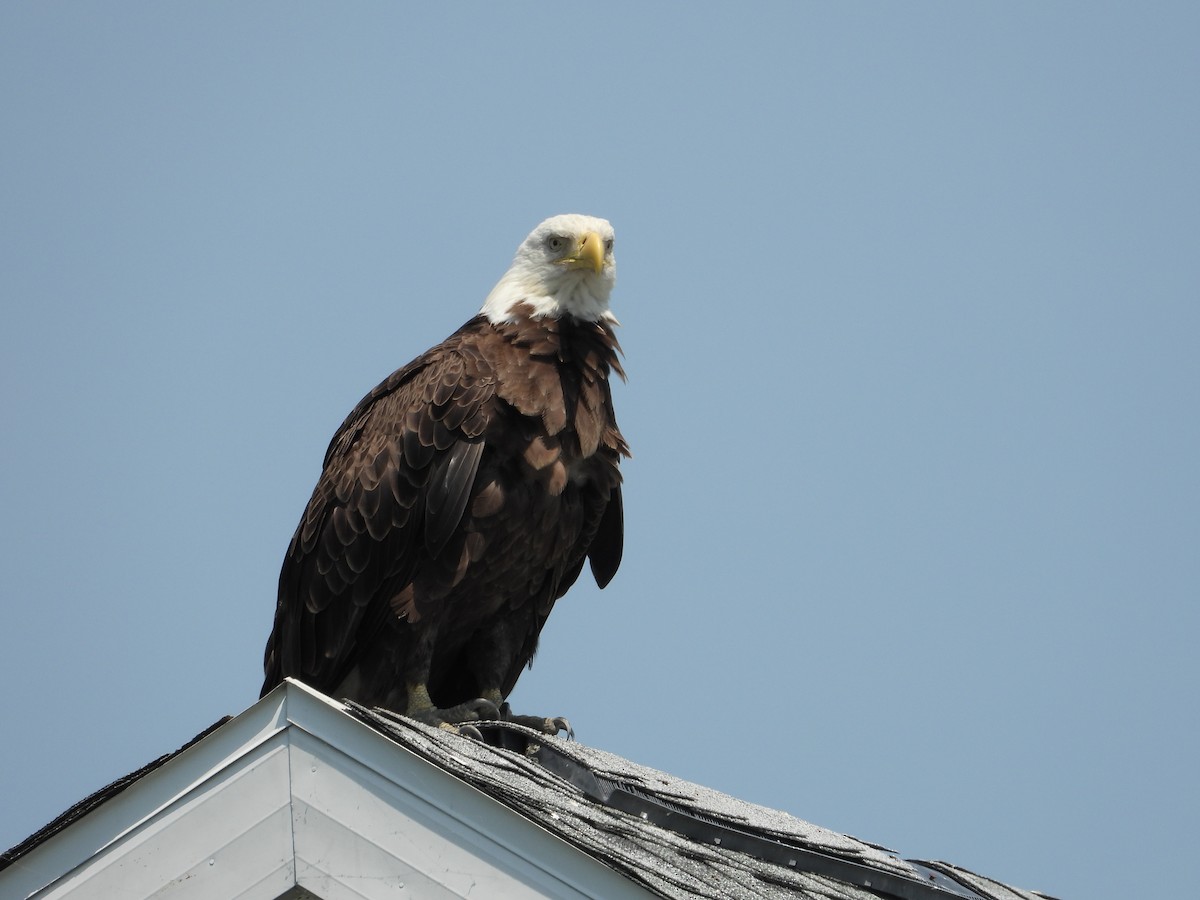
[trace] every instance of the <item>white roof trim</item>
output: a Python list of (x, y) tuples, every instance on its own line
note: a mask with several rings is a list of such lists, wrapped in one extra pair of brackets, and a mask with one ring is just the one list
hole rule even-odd
[(291, 680), (230, 721), (0, 871), (0, 896), (49, 898), (238, 897), (253, 900), (304, 896), (303, 889), (324, 900), (405, 896), (438, 897), (651, 897), (643, 888), (514, 811), (355, 719), (339, 704)]

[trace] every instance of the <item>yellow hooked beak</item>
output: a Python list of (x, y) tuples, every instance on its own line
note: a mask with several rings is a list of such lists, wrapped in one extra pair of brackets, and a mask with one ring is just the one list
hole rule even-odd
[(603, 269), (605, 254), (604, 240), (595, 232), (589, 231), (580, 236), (571, 253), (562, 259), (562, 263), (572, 269), (590, 269), (598, 275)]

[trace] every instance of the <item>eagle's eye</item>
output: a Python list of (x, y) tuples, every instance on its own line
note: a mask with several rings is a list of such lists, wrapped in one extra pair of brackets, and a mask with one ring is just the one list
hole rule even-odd
[(605, 254), (611, 254), (614, 244), (614, 238), (610, 238), (605, 240), (604, 244)]
[(545, 242), (547, 248), (552, 252), (560, 252), (566, 247), (567, 243), (566, 238), (560, 235), (550, 235)]

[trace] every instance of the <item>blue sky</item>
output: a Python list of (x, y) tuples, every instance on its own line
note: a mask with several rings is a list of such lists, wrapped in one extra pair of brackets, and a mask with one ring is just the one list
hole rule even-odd
[(758, 4), (736, 10), (681, 5), (87, 4), (0, 5), (0, 378), (4, 387), (0, 536), (4, 583), (0, 845), (12, 845), (88, 792), (168, 751), (256, 698), (279, 565), (334, 428), (368, 388), (473, 315), (526, 233), (545, 216), (573, 210), (611, 218), (618, 232), (615, 303), (630, 381), (615, 396), (635, 456), (626, 467), (626, 556), (605, 592), (581, 582), (554, 611), (535, 665), (512, 696), (522, 710), (570, 716), (581, 741), (919, 858), (947, 859), (1009, 882), (1071, 899), (1184, 894), (1200, 798), (1197, 633), (1200, 622), (1200, 246), (1200, 13), (1192, 3)]

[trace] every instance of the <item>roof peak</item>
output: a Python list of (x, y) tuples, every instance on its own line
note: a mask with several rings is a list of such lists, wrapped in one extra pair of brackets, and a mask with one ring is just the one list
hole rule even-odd
[(1002, 896), (1015, 900), (1038, 900), (1036, 896), (943, 863), (910, 863), (881, 848), (592, 748), (504, 723), (483, 726), (491, 744), (435, 728), (383, 711), (337, 702), (289, 678), (241, 714), (208, 730), (180, 750), (93, 795), (0, 859), (0, 896), (35, 896), (49, 885), (101, 894), (119, 884), (123, 897), (150, 897), (165, 884), (187, 877), (198, 892), (228, 896), (253, 883), (277, 896), (298, 885), (321, 897), (348, 878), (358, 887), (376, 870), (432, 891), (465, 891), (473, 884), (488, 894), (583, 898), (588, 896), (685, 898), (746, 895), (786, 898), (965, 900)]

